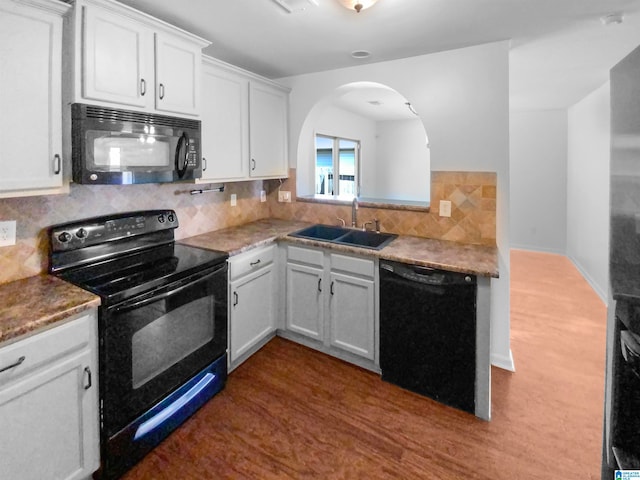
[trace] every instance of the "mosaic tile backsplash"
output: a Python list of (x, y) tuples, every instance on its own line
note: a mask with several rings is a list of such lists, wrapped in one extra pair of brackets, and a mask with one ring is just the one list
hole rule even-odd
[[(223, 193), (190, 194), (190, 190), (208, 186), (183, 184), (161, 184), (114, 186), (92, 186), (72, 184), (68, 195), (57, 195), (0, 199), (0, 220), (17, 220), (17, 242), (15, 246), (0, 247), (0, 284), (47, 271), (48, 241), (45, 234), (48, 226), (101, 215), (148, 209), (175, 209), (181, 226), (176, 230), (176, 238), (180, 239), (269, 217), (298, 220), (318, 223), (337, 224), (337, 216), (350, 222), (351, 206), (301, 202), (295, 202), (295, 169), (291, 169), (289, 178), (281, 185), (278, 180), (227, 183)], [(429, 212), (419, 212), (400, 209), (396, 210), (360, 207), (359, 212), (359, 223), (378, 218), (383, 231), (476, 244), (495, 245), (496, 225), (496, 174), (480, 172), (432, 172), (431, 205), (436, 206)], [(449, 219), (437, 216), (437, 204), (442, 199), (452, 200), (452, 215)], [(277, 203), (277, 188), (292, 191), (293, 203)], [(230, 194), (237, 194), (237, 207), (230, 207)], [(260, 192), (264, 188), (267, 192), (267, 202), (260, 202)]]

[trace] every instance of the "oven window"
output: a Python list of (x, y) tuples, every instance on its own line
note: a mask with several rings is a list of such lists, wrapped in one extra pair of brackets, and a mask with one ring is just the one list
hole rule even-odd
[(151, 322), (133, 334), (131, 350), (132, 366), (132, 385), (134, 390), (139, 388), (149, 381), (161, 374), (186, 357), (213, 340), (214, 334), (214, 301), (213, 296), (206, 296), (183, 305), (166, 313), (162, 311), (163, 302), (158, 303), (155, 308), (142, 309), (139, 314), (146, 315)]
[(176, 140), (171, 136), (129, 133), (113, 133), (98, 131), (87, 131), (87, 152), (91, 152), (93, 163), (90, 167), (98, 171), (118, 171), (149, 167), (168, 169), (173, 169), (173, 157), (171, 153), (175, 147)]

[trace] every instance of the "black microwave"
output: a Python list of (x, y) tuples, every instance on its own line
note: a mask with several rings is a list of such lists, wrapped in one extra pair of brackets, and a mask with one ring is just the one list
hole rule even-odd
[(84, 184), (122, 184), (161, 183), (193, 180), (201, 176), (201, 121), (141, 112), (107, 108), (91, 105), (76, 103), (71, 105), (72, 119), (72, 175), (74, 182)]

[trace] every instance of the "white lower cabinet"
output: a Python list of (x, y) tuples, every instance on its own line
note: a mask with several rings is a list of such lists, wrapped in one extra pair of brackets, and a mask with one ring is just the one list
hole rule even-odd
[(294, 336), (293, 340), (306, 338), (313, 341), (303, 343), (347, 360), (364, 359), (369, 362), (363, 366), (370, 368), (377, 364), (376, 343), (376, 322), (377, 316), (375, 282), (375, 260), (348, 255), (335, 253), (326, 250), (287, 245), (286, 282), (286, 327), (285, 336), (291, 332)]
[(90, 311), (65, 324), (0, 348), (0, 433), (0, 478), (30, 480), (67, 480), (88, 478), (99, 466), (97, 349), (96, 334), (97, 324), (95, 311)]
[(276, 317), (277, 273), (274, 265), (277, 249), (275, 244), (235, 256), (230, 259), (229, 281), (229, 371), (233, 370), (275, 335), (276, 327)]

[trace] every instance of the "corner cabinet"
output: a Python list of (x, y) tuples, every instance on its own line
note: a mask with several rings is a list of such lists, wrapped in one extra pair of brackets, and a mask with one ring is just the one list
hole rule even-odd
[(229, 281), (229, 371), (233, 370), (259, 349), (275, 335), (276, 329), (276, 315), (278, 288), (276, 264), (277, 252), (277, 245), (270, 245), (229, 258)]
[(288, 176), (288, 89), (268, 80), (221, 61), (205, 56), (203, 62), (202, 85), (202, 115), (203, 175), (199, 181), (204, 183), (272, 178), (283, 178)]
[(111, 0), (76, 0), (73, 16), (69, 24), (68, 33), (72, 56), (73, 86), (70, 102), (81, 102), (107, 106), (117, 105), (121, 107), (188, 116), (198, 116), (200, 112), (199, 100), (202, 56), (201, 51), (209, 42), (136, 10)]
[(285, 318), (286, 324), (282, 336), (378, 372), (377, 333), (376, 265), (374, 260), (350, 255), (335, 253), (328, 250), (287, 245)]
[(0, 479), (71, 480), (88, 478), (99, 466), (98, 368), (97, 361), (97, 323), (95, 310), (91, 310), (59, 326), (0, 348), (0, 450)]
[(60, 193), (63, 185), (62, 132), (61, 105), (62, 101), (61, 78), (63, 17), (69, 6), (61, 2), (52, 0), (0, 0), (0, 61), (2, 73), (0, 84), (0, 142), (2, 146), (0, 153), (0, 198), (55, 193)]

